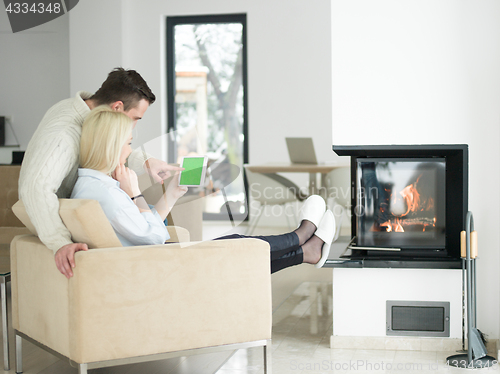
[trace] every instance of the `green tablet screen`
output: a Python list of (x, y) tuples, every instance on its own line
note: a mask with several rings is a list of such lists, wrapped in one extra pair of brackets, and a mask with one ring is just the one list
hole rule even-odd
[(181, 171), (180, 185), (200, 185), (203, 173), (204, 157), (190, 157), (183, 159), (182, 167), (186, 170)]

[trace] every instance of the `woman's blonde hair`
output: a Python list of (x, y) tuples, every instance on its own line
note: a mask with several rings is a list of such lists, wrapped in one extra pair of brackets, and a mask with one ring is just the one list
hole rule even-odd
[(80, 144), (80, 167), (101, 171), (107, 174), (111, 174), (119, 164), (122, 147), (130, 135), (132, 130), (132, 120), (123, 113), (115, 111), (107, 106), (99, 106), (90, 112), (83, 123)]

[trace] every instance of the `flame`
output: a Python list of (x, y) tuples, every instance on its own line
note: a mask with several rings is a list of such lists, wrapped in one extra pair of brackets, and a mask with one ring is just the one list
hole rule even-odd
[[(407, 210), (404, 214), (400, 215), (400, 217), (406, 216), (409, 212), (413, 212), (417, 211), (420, 205), (420, 195), (416, 187), (421, 176), (420, 174), (415, 183), (409, 185), (402, 190), (400, 194), (406, 202)], [(425, 210), (422, 206), (421, 211)]]
[(394, 225), (390, 220), (380, 225), (380, 227), (384, 227), (386, 228), (386, 232), (393, 232), (391, 231), (398, 232), (404, 232), (404, 227), (403, 229), (402, 223), (400, 218), (396, 218)]
[[(420, 227), (425, 232), (427, 227), (436, 227), (436, 217), (430, 218), (414, 216), (409, 213), (426, 212), (434, 209), (435, 203), (432, 197), (423, 198), (418, 190), (418, 184), (422, 174), (421, 174), (414, 183), (410, 184), (398, 193), (393, 193), (391, 197), (391, 209), (388, 209), (387, 204), (381, 204), (379, 212), (384, 213), (390, 210), (392, 218), (379, 225), (379, 229), (372, 228), (376, 231), (381, 231), (385, 229), (386, 232), (405, 232), (404, 227)], [(405, 210), (401, 215), (397, 210), (401, 211)], [(402, 203), (401, 199), (404, 201), (404, 206)], [(398, 209), (399, 206), (404, 209)], [(386, 191), (391, 192), (387, 188)]]
[(395, 232), (404, 232), (404, 231), (403, 227), (401, 223), (401, 219), (399, 217), (397, 220), (396, 218), (396, 223), (394, 229)]
[(386, 232), (391, 232), (392, 230), (392, 225), (390, 221), (388, 221), (380, 225), (380, 227), (386, 227)]

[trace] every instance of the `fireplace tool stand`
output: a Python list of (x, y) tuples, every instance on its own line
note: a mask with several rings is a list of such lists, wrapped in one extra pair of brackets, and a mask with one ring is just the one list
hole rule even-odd
[(497, 362), (494, 358), (487, 355), (487, 351), (482, 339), (482, 335), (476, 327), (476, 268), (475, 263), (478, 249), (477, 244), (477, 233), (474, 229), (472, 212), (468, 212), (466, 218), (466, 231), (461, 231), (461, 257), (465, 259), (467, 279), (467, 334), (468, 346), (467, 353), (449, 356), (447, 359), (448, 364), (455, 367), (471, 369), (492, 367)]

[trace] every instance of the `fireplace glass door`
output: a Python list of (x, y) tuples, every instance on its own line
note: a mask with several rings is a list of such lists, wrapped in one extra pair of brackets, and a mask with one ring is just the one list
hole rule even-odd
[(357, 205), (355, 210), (357, 229), (357, 245), (363, 247), (413, 249), (444, 249), (446, 244), (446, 217), (445, 176), (446, 162), (444, 158), (357, 158)]

